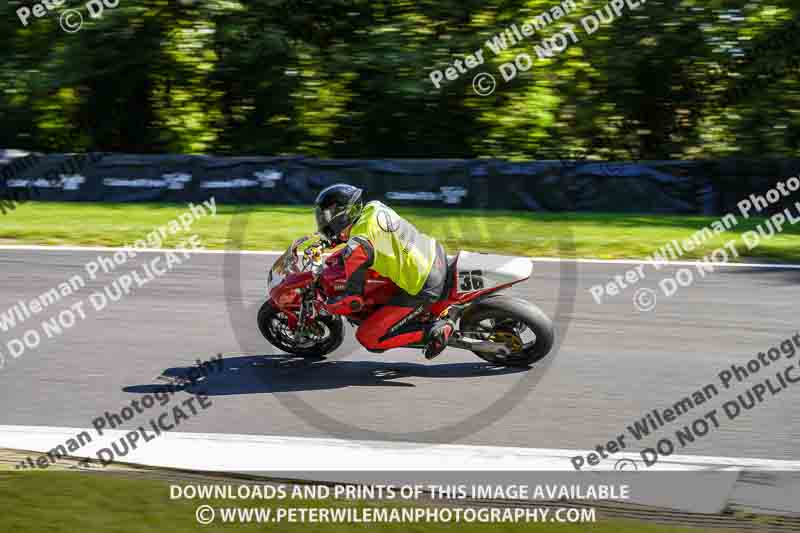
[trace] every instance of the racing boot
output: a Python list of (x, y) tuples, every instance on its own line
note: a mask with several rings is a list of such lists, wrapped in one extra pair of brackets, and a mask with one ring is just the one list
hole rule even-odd
[(455, 323), (450, 317), (438, 320), (432, 324), (427, 334), (427, 343), (424, 349), (424, 355), (426, 359), (431, 360), (440, 354), (444, 350), (448, 343), (450, 337), (455, 330)]

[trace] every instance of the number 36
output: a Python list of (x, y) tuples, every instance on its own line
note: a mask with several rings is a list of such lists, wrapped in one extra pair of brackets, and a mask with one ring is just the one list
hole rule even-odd
[(483, 272), (480, 270), (472, 270), (474, 271), (459, 272), (459, 292), (470, 292), (480, 290), (484, 288)]

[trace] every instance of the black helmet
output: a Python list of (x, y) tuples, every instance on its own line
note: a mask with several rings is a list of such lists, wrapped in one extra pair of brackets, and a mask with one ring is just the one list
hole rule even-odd
[(359, 217), (363, 208), (362, 195), (362, 189), (346, 184), (336, 184), (326, 188), (320, 192), (315, 201), (315, 214), (318, 231), (334, 243), (338, 241), (339, 234)]

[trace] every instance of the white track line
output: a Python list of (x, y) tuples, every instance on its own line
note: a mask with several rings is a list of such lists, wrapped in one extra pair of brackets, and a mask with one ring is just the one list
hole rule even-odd
[[(433, 471), (574, 471), (570, 458), (587, 454), (586, 450), (511, 447), (480, 445), (438, 444), (389, 441), (370, 441), (327, 438), (270, 436), (216, 433), (210, 434), (167, 431), (150, 443), (142, 445), (123, 460), (148, 459), (161, 466), (176, 466), (225, 471), (247, 468), (258, 470), (296, 471), (303, 470), (326, 471), (382, 471), (400, 466), (408, 470)], [(72, 455), (82, 457), (94, 457), (97, 451), (126, 435), (126, 430), (105, 430), (102, 437), (93, 429), (45, 426), (0, 425), (0, 447), (45, 452), (84, 431), (95, 439)], [(800, 461), (772, 459), (673, 455), (668, 458), (660, 458), (653, 470), (683, 470), (745, 468), (760, 470), (800, 471)], [(637, 453), (617, 453), (593, 468), (586, 466), (582, 471), (612, 470), (619, 458), (642, 460)], [(229, 450), (217, 457), (193, 456), (182, 448), (197, 443), (199, 451), (218, 445)], [(280, 448), (281, 454), (263, 453), (266, 448)]]
[[(135, 449), (119, 448), (126, 431), (109, 429), (100, 437), (94, 429), (38, 426), (0, 426), (0, 447), (35, 452), (29, 459), (35, 464), (41, 457), (45, 466), (50, 464), (46, 454), (85, 431), (92, 440), (69, 454), (74, 457), (97, 458), (100, 450), (116, 444), (118, 453), (128, 451), (124, 457), (114, 457), (117, 461), (152, 466), (216, 472), (260, 472), (267, 476), (279, 477), (283, 473), (304, 479), (328, 482), (381, 482), (436, 483), (440, 476), (448, 483), (491, 484), (489, 472), (511, 472), (515, 476), (534, 472), (536, 483), (564, 484), (564, 472), (574, 472), (569, 458), (586, 453), (573, 450), (346, 440), (341, 439), (167, 432), (146, 442), (140, 438)], [(635, 484), (636, 491), (631, 491), (630, 502), (695, 512), (718, 513), (724, 508), (743, 468), (791, 471), (800, 471), (800, 461), (680, 456), (671, 456), (668, 461), (661, 462), (647, 471), (713, 471), (718, 474), (691, 478), (692, 486), (676, 491), (674, 485), (664, 485), (662, 477), (650, 476)], [(615, 460), (609, 460), (591, 470), (580, 472), (582, 483), (609, 483), (607, 471), (614, 469)], [(383, 472), (401, 472), (397, 481), (384, 479)]]
[[(132, 250), (145, 253), (163, 253), (167, 248), (159, 249), (149, 248), (137, 249), (125, 247), (40, 245), (0, 245), (0, 250), (37, 251), (52, 252), (113, 252), (121, 250)], [(606, 259), (584, 258), (560, 258), (531, 256), (531, 260), (539, 262), (572, 262), (586, 264), (656, 265), (667, 266), (695, 266), (698, 261), (667, 261), (661, 262), (643, 259)], [(714, 266), (725, 267), (748, 268), (783, 269), (800, 269), (800, 264), (784, 263), (748, 263), (718, 262)], [(270, 256), (281, 255), (285, 252), (269, 250), (259, 251), (243, 250), (239, 251), (219, 250), (192, 250), (191, 254), (224, 254), (231, 253), (243, 255)]]

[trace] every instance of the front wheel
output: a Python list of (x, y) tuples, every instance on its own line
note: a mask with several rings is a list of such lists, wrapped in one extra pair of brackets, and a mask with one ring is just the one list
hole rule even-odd
[(301, 338), (289, 325), (287, 316), (273, 305), (271, 300), (267, 300), (259, 310), (257, 321), (259, 329), (264, 338), (278, 349), (301, 357), (312, 358), (323, 357), (337, 349), (343, 341), (343, 323), (339, 316), (318, 317), (309, 332)]
[(461, 319), (459, 328), (462, 334), (471, 338), (504, 344), (508, 350), (507, 354), (472, 351), (479, 357), (491, 363), (506, 366), (529, 366), (545, 357), (553, 347), (555, 339), (553, 323), (538, 307), (526, 301), (516, 298), (502, 295), (488, 298), (475, 304), (467, 309)]

